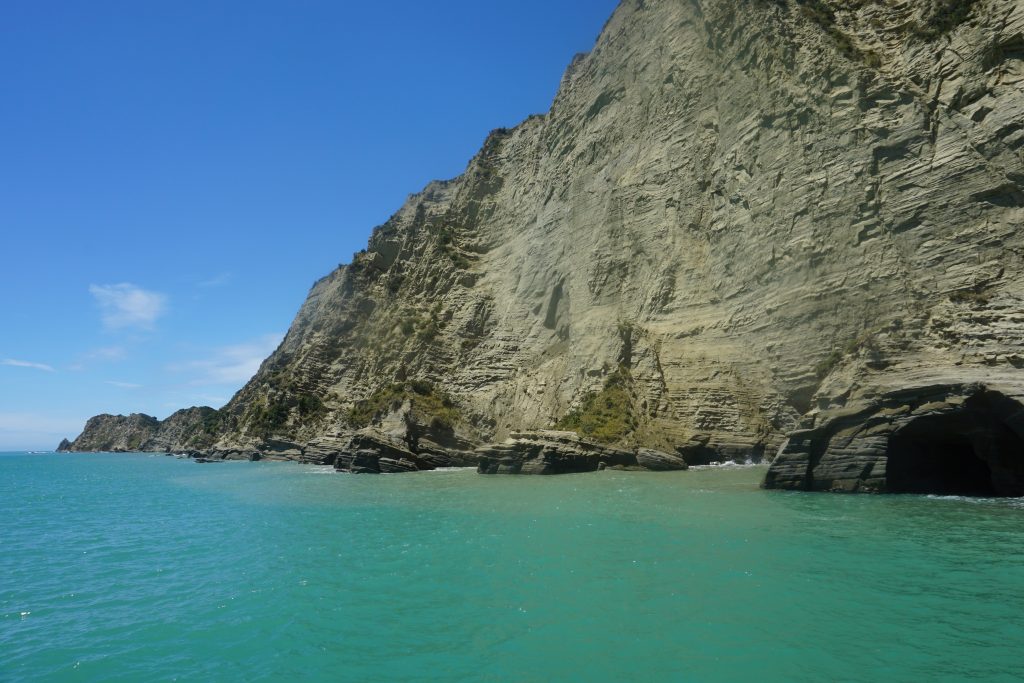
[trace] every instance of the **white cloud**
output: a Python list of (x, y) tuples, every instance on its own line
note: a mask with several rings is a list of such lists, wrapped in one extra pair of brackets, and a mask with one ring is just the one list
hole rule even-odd
[(194, 386), (215, 385), (233, 385), (238, 386), (245, 383), (254, 375), (265, 358), (273, 352), (281, 342), (283, 334), (267, 334), (251, 342), (219, 348), (215, 351), (210, 358), (194, 361), (170, 367), (171, 371), (196, 373), (196, 377), (188, 383)]
[(0, 361), (0, 365), (35, 369), (50, 372), (55, 372), (55, 369), (51, 366), (46, 364), (14, 359), (4, 359)]
[(118, 381), (111, 381), (109, 380), (104, 383), (120, 388), (125, 389), (135, 389), (142, 388), (143, 385), (134, 383)]
[(98, 348), (86, 353), (84, 357), (91, 360), (121, 360), (126, 356), (127, 350), (122, 346), (111, 346)]
[(211, 278), (199, 282), (196, 286), (204, 288), (217, 287), (227, 284), (232, 280), (232, 273), (228, 272), (221, 273)]
[(129, 283), (123, 283), (112, 285), (90, 285), (89, 290), (100, 305), (104, 325), (110, 329), (133, 327), (151, 330), (156, 320), (165, 312), (167, 298), (164, 294), (146, 290)]

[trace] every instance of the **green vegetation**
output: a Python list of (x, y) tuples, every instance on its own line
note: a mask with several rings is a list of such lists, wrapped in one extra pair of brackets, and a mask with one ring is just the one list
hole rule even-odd
[(279, 431), (288, 424), (294, 411), (297, 417), (306, 422), (313, 421), (323, 417), (328, 411), (321, 398), (308, 392), (287, 393), (283, 392), (275, 392), (256, 404), (250, 413), (249, 424), (252, 431), (261, 436), (266, 437)]
[(937, 0), (937, 8), (918, 30), (919, 35), (927, 40), (934, 40), (947, 34), (958, 26), (966, 22), (977, 0)]
[(555, 425), (556, 429), (574, 431), (587, 438), (604, 443), (612, 443), (622, 440), (635, 429), (636, 425), (633, 413), (633, 381), (628, 366), (620, 365), (607, 377), (602, 391), (589, 393), (577, 408), (565, 416)]
[(437, 322), (434, 318), (430, 318), (421, 328), (418, 333), (419, 340), (427, 341), (431, 341), (436, 337), (439, 332), (439, 326)]
[(393, 383), (380, 388), (364, 400), (356, 402), (349, 413), (348, 420), (352, 427), (361, 428), (369, 425), (383, 415), (399, 408), (407, 400), (411, 403), (413, 412), (424, 418), (432, 427), (440, 429), (450, 429), (459, 421), (461, 414), (453, 400), (445, 393), (426, 380), (413, 380), (408, 382)]
[(851, 59), (862, 59), (860, 52), (853, 44), (847, 35), (838, 28), (834, 11), (823, 0), (796, 0), (802, 15), (818, 25), (835, 43), (842, 54)]
[[(880, 63), (879, 55), (872, 53), (861, 53), (843, 33), (836, 27), (837, 21), (835, 11), (823, 0), (771, 0), (774, 4), (786, 8), (792, 3), (797, 5), (801, 14), (818, 25), (835, 41), (842, 52), (850, 58), (860, 58), (869, 66), (876, 68)], [(968, 20), (975, 4), (979, 0), (932, 0), (933, 10), (915, 27), (917, 35), (926, 40), (934, 40), (947, 34)], [(845, 9), (852, 11), (879, 0), (846, 0)]]
[(815, 365), (814, 370), (815, 377), (819, 380), (824, 379), (834, 369), (840, 364), (845, 356), (843, 352), (838, 349), (833, 349), (827, 357)]
[[(852, 356), (864, 350), (877, 355), (879, 351), (875, 339), (875, 335), (878, 330), (868, 330), (857, 337), (848, 341), (842, 348), (834, 348), (829, 355), (817, 364), (813, 370), (818, 380), (822, 380), (829, 374), (848, 356)], [(895, 320), (893, 324), (896, 328), (903, 323), (900, 321), (898, 326)]]
[(222, 426), (223, 420), (219, 411), (211, 408), (202, 408), (201, 411), (202, 414), (200, 430), (203, 434), (211, 436), (217, 434)]
[(215, 442), (217, 437), (221, 432), (225, 425), (225, 416), (218, 411), (208, 407), (198, 408), (200, 416), (197, 428), (189, 438), (186, 443), (193, 448), (205, 448), (210, 446)]
[(429, 342), (433, 340), (447, 324), (445, 320), (441, 319), (439, 306), (435, 307), (430, 313), (422, 315), (415, 315), (410, 312), (405, 312), (399, 324), (399, 328), (403, 336), (408, 337), (415, 335), (420, 341)]
[(458, 268), (462, 270), (468, 270), (472, 264), (470, 260), (461, 250), (459, 244), (459, 230), (451, 216), (447, 215), (437, 220), (426, 224), (430, 232), (436, 236), (441, 252)]
[(964, 304), (969, 305), (975, 308), (984, 308), (990, 301), (990, 295), (986, 284), (980, 284), (968, 289), (953, 292), (949, 297), (950, 301), (957, 304)]

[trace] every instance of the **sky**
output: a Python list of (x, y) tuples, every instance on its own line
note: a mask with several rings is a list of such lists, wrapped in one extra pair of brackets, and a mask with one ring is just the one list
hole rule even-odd
[(145, 2), (6, 0), (0, 6), (0, 330), (0, 450), (52, 450), (63, 437), (74, 438), (92, 414), (142, 412), (162, 418), (188, 405), (224, 405), (279, 343), (313, 282), (363, 248), (370, 233), (427, 181), (458, 176), (490, 131), (547, 110), (573, 54), (589, 50), (618, 0), (517, 0), (514, 4), (463, 0), (360, 3), (310, 0), (153, 0)]

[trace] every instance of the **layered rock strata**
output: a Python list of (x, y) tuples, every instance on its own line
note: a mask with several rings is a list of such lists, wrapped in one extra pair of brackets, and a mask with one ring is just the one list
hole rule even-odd
[(476, 454), (479, 460), (478, 471), (483, 474), (537, 474), (541, 475), (592, 472), (607, 469), (619, 469), (658, 471), (687, 470), (687, 464), (680, 456), (647, 449), (627, 450), (605, 446), (581, 439), (575, 432), (551, 431), (536, 431), (512, 434), (504, 443), (491, 445), (477, 449)]
[(952, 495), (1024, 496), (1024, 392), (979, 384), (937, 385), (888, 392), (861, 406), (821, 413), (812, 428), (794, 432), (772, 465), (765, 479), (765, 487), (815, 491), (921, 493)]
[[(883, 0), (625, 0), (610, 19), (591, 53), (572, 61), (550, 111), (491, 134), (461, 177), (428, 185), (373, 234), (365, 251), (315, 284), (281, 345), (225, 408), (214, 449), (258, 453), (278, 439), (305, 446), (334, 433), (347, 438), (366, 428), (391, 431), (381, 423), (395, 401), (406, 401), (468, 443), (500, 442), (514, 432), (566, 424), (628, 452), (640, 446), (710, 461), (774, 454), (793, 429), (825, 429), (844, 410), (867, 421), (886, 396), (938, 386), (987, 386), (1014, 397), (1024, 390), (1024, 8), (1018, 0)], [(799, 448), (794, 439), (786, 455), (795, 464)]]

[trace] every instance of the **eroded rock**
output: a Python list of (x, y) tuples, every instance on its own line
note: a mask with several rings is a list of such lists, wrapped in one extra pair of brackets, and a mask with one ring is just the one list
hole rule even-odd
[(764, 487), (816, 491), (916, 493), (950, 495), (1024, 496), (1024, 394), (1009, 389), (978, 384), (956, 385), (939, 384), (888, 392), (869, 403), (820, 414), (817, 426), (793, 433), (767, 472)]
[(504, 443), (485, 446), (476, 450), (479, 459), (478, 472), (485, 474), (558, 474), (592, 472), (608, 468), (662, 471), (669, 470), (686, 470), (686, 463), (679, 456), (647, 449), (635, 451), (621, 449), (599, 444), (582, 439), (574, 432), (540, 430), (540, 431), (514, 433)]

